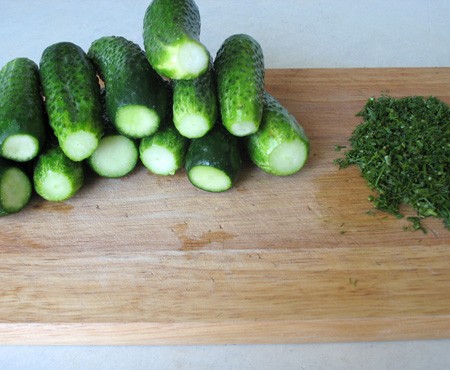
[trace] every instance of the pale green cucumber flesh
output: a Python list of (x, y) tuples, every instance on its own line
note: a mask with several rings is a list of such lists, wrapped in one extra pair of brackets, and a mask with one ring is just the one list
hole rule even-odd
[(252, 121), (244, 121), (242, 122), (236, 122), (231, 124), (226, 128), (230, 131), (229, 132), (236, 136), (241, 137), (249, 135), (254, 133), (258, 131), (259, 123)]
[(30, 135), (26, 134), (15, 134), (17, 135), (12, 135), (6, 138), (2, 146), (2, 156), (9, 159), (20, 162), (24, 162), (33, 159), (38, 153), (40, 148), (39, 141), (34, 137)]
[(36, 191), (45, 199), (51, 201), (62, 201), (68, 199), (76, 190), (73, 189), (73, 184), (69, 176), (63, 173), (58, 172), (49, 170), (40, 180), (39, 184), (36, 184)]
[(202, 115), (193, 113), (191, 114), (186, 114), (174, 123), (180, 134), (188, 138), (198, 138), (203, 136), (211, 129), (211, 125), (209, 123), (207, 118)]
[(132, 140), (122, 135), (111, 135), (102, 138), (96, 150), (89, 159), (89, 163), (94, 171), (101, 176), (115, 178), (124, 176), (131, 172), (135, 168), (138, 158), (138, 151), (136, 146)]
[(147, 148), (141, 152), (140, 158), (145, 167), (153, 173), (160, 175), (172, 175), (177, 171), (178, 167), (177, 161), (174, 154), (170, 150), (165, 147), (157, 145), (152, 145)]
[(198, 165), (190, 169), (188, 175), (190, 182), (195, 186), (203, 190), (213, 192), (222, 192), (227, 190), (232, 187), (232, 179), (223, 171), (217, 168), (210, 166), (202, 165)]
[(0, 196), (1, 208), (8, 213), (12, 213), (17, 212), (24, 208), (28, 203), (30, 199), (32, 191), (32, 185), (30, 180), (24, 172), (17, 168), (13, 167), (6, 170), (3, 174), (0, 180)]
[(300, 140), (296, 140), (291, 142), (282, 143), (273, 149), (269, 155), (268, 159), (269, 167), (269, 171), (274, 174), (281, 176), (286, 176), (298, 172), (304, 165), (308, 157), (308, 145), (304, 142)]
[(160, 123), (160, 118), (155, 111), (144, 106), (136, 105), (127, 105), (119, 108), (116, 114), (115, 123), (117, 130), (124, 135), (133, 138), (142, 138), (146, 136), (149, 136), (156, 132)]
[(62, 142), (60, 142), (61, 148), (67, 157), (74, 161), (81, 161), (89, 157), (94, 152), (98, 145), (99, 140), (97, 135), (91, 132), (87, 131), (77, 131), (66, 136)]

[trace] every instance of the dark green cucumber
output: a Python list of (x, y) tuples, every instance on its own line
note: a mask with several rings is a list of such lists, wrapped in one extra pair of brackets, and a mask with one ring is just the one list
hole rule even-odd
[(43, 53), (40, 64), (41, 80), (50, 124), (61, 148), (68, 157), (75, 161), (80, 161), (90, 156), (95, 150), (102, 135), (102, 125), (100, 96), (98, 80), (93, 66), (84, 52), (79, 46), (68, 42), (62, 42), (49, 46)]
[(38, 66), (32, 61), (26, 58), (17, 58), (7, 63), (0, 71), (0, 154), (2, 157), (21, 162), (30, 160), (37, 156), (45, 141), (46, 121), (39, 77)]
[(148, 62), (144, 52), (138, 45), (122, 37), (109, 36), (98, 39), (92, 43), (88, 52), (88, 56), (96, 67), (105, 84), (106, 96), (106, 111), (118, 132), (132, 138), (141, 138), (153, 134), (158, 128), (164, 117), (166, 109), (167, 91), (162, 80), (153, 69)]
[(195, 186), (203, 190), (214, 192), (221, 192), (230, 189), (234, 183), (240, 170), (242, 161), (238, 147), (238, 143), (237, 138), (231, 135), (223, 129), (217, 128), (198, 139), (193, 139), (186, 155), (186, 162), (185, 166), (190, 182)]
[(173, 96), (173, 118), (175, 126), (182, 135), (188, 138), (198, 138), (203, 136), (213, 128), (218, 116), (218, 107), (216, 93), (216, 88), (214, 72), (211, 65), (207, 72), (195, 79), (189, 80), (180, 80), (174, 81)]
[(144, 30), (143, 35), (144, 41), (144, 45), (148, 60), (155, 70), (160, 74), (171, 79), (190, 79), (195, 78), (204, 73), (208, 68), (210, 57), (208, 52), (204, 45), (200, 43), (199, 39), (200, 31), (200, 15), (198, 7), (193, 0), (153, 0), (147, 9), (144, 19)]
[(265, 92), (263, 97), (264, 105), (262, 121), (259, 129), (256, 133), (249, 136), (247, 142), (247, 146), (250, 158), (256, 165), (268, 173), (280, 176), (290, 175), (297, 172), (303, 167), (307, 160), (309, 153), (309, 141), (303, 129), (292, 114), (284, 107), (269, 93)]
[(161, 129), (151, 136), (142, 139), (139, 148), (140, 158), (145, 167), (154, 174), (163, 175), (174, 175), (177, 170), (181, 168), (184, 164), (185, 155), (188, 147), (189, 140), (178, 132), (171, 122), (167, 121), (165, 125)]
[(84, 181), (84, 170), (83, 163), (73, 161), (67, 157), (59, 146), (54, 146), (49, 149), (40, 155), (34, 170), (33, 178), (35, 191), (45, 199), (51, 201), (61, 201), (66, 200), (75, 195), (82, 186)]
[(32, 192), (32, 184), (29, 178), (25, 172), (13, 162), (0, 158), (0, 216), (5, 216), (22, 210), (29, 202)]
[(235, 136), (246, 136), (257, 131), (261, 121), (263, 104), (262, 99), (264, 88), (264, 79), (265, 75), (263, 53), (261, 47), (257, 41), (248, 35), (242, 34), (237, 34), (226, 39), (218, 51), (214, 64), (217, 78), (217, 88), (222, 121), (226, 129)]

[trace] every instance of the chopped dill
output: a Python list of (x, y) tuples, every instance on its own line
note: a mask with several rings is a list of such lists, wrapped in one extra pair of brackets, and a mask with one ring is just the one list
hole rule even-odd
[(377, 195), (368, 197), (376, 208), (391, 213), (399, 218), (403, 217), (399, 210), (400, 204), (408, 204), (415, 209), (417, 215), (406, 219), (412, 223), (411, 230), (425, 230), (420, 223), (421, 219), (431, 216), (443, 219), (445, 227), (450, 230), (450, 107), (435, 97), (427, 97), (414, 96), (399, 98), (383, 96), (377, 98), (371, 97), (358, 115), (364, 120), (358, 125), (350, 137), (351, 149), (344, 153), (345, 157), (334, 160), (342, 169), (352, 165), (357, 165), (371, 190), (376, 190)]

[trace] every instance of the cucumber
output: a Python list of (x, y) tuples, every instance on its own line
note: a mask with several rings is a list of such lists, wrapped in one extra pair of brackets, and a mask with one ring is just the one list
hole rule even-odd
[(5, 158), (20, 162), (28, 161), (36, 157), (45, 142), (46, 121), (40, 83), (38, 66), (32, 61), (26, 58), (16, 58), (6, 64), (0, 71), (0, 155)]
[(88, 163), (95, 173), (103, 177), (116, 178), (122, 177), (130, 173), (136, 166), (138, 158), (138, 151), (136, 143), (128, 137), (118, 134), (109, 134), (102, 137), (97, 148), (94, 152), (88, 159)]
[(184, 164), (185, 155), (189, 144), (189, 139), (181, 135), (169, 120), (166, 125), (153, 135), (142, 139), (139, 148), (140, 158), (145, 167), (151, 172), (158, 175), (174, 175), (177, 170), (181, 168)]
[(132, 138), (141, 138), (153, 134), (158, 128), (166, 110), (166, 89), (162, 80), (152, 68), (146, 58), (145, 54), (138, 45), (122, 37), (108, 36), (94, 41), (89, 48), (88, 55), (105, 84), (106, 96), (106, 109), (108, 115), (119, 133)]
[(239, 151), (237, 138), (231, 135), (222, 128), (217, 128), (200, 138), (192, 140), (186, 155), (186, 162), (185, 166), (189, 180), (193, 185), (203, 190), (211, 192), (222, 192), (228, 190), (233, 186), (241, 167), (242, 163), (241, 156)]
[(228, 131), (232, 134), (240, 137), (249, 135), (257, 131), (261, 121), (263, 104), (262, 99), (264, 88), (264, 80), (265, 76), (263, 52), (258, 42), (250, 36), (243, 34), (233, 35), (226, 39), (219, 49), (214, 63), (217, 79), (217, 88), (221, 114), (223, 124)]
[(38, 160), (35, 167), (33, 176), (34, 186), (37, 193), (46, 200), (53, 201), (63, 201), (68, 199), (75, 195), (82, 186), (84, 181), (84, 170), (83, 163), (74, 161), (67, 157), (59, 146), (55, 146), (50, 148), (39, 156)]
[(154, 0), (149, 6), (146, 11), (144, 19), (144, 29), (143, 36), (145, 49), (148, 60), (155, 70), (161, 75), (171, 79), (190, 79), (195, 78), (206, 72), (210, 61), (210, 56), (205, 46), (199, 41), (200, 29), (200, 15), (198, 7), (193, 0)]
[(44, 50), (40, 63), (41, 80), (50, 124), (62, 150), (72, 161), (81, 161), (89, 157), (95, 150), (102, 135), (102, 128), (100, 94), (98, 80), (93, 66), (82, 49), (78, 46), (69, 42), (62, 42), (51, 45)]
[(211, 65), (207, 72), (195, 79), (189, 80), (180, 80), (174, 81), (173, 88), (173, 120), (176, 128), (182, 135), (188, 138), (200, 138), (212, 129), (217, 119), (218, 113), (218, 107), (216, 93), (215, 76)]
[(284, 107), (271, 95), (266, 91), (263, 96), (264, 107), (262, 120), (260, 128), (256, 133), (249, 136), (247, 142), (247, 147), (250, 158), (257, 166), (266, 172), (274, 175), (283, 176), (290, 175), (297, 172), (303, 167), (307, 160), (309, 153), (309, 141), (303, 129), (292, 114)]
[(5, 216), (22, 210), (29, 202), (32, 192), (32, 184), (26, 173), (14, 163), (4, 159), (0, 158), (0, 216)]

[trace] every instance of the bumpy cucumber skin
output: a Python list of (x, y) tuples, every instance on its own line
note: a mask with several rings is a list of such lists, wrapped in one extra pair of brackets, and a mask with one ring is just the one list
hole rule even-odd
[(52, 201), (55, 199), (49, 199), (46, 197), (45, 190), (41, 185), (43, 180), (48, 172), (55, 172), (67, 175), (72, 184), (72, 191), (66, 198), (57, 200), (59, 201), (66, 200), (74, 196), (82, 186), (84, 182), (84, 169), (83, 162), (77, 162), (73, 161), (67, 157), (59, 146), (53, 146), (39, 156), (38, 160), (34, 169), (33, 179), (35, 191), (45, 199)]
[(89, 48), (88, 55), (105, 83), (105, 101), (107, 113), (114, 125), (117, 111), (120, 107), (128, 105), (139, 105), (147, 107), (155, 111), (162, 122), (166, 111), (167, 97), (167, 90), (162, 79), (153, 69), (148, 62), (145, 54), (141, 48), (136, 44), (122, 37), (111, 36), (107, 36), (94, 41)]
[(210, 128), (203, 134), (205, 134), (213, 128), (218, 116), (218, 106), (216, 88), (215, 74), (211, 63), (207, 72), (197, 78), (190, 80), (178, 80), (173, 82), (173, 118), (175, 126), (178, 130), (179, 121), (187, 114), (197, 114), (206, 118)]
[(233, 134), (233, 124), (237, 122), (248, 121), (255, 122), (257, 128), (261, 121), (263, 105), (264, 80), (265, 76), (263, 52), (258, 42), (249, 35), (241, 34), (231, 36), (225, 40), (219, 49), (214, 64), (217, 81), (217, 88), (222, 121), (225, 128)]
[(189, 173), (191, 169), (197, 166), (207, 166), (216, 168), (226, 173), (233, 183), (237, 178), (242, 165), (242, 158), (238, 146), (238, 142), (237, 138), (230, 134), (225, 130), (218, 126), (203, 137), (192, 140), (188, 149), (186, 156), (185, 168), (189, 178)]
[(260, 168), (266, 172), (275, 175), (280, 175), (272, 169), (269, 163), (269, 156), (272, 150), (282, 143), (287, 143), (296, 140), (302, 141), (307, 147), (308, 153), (310, 147), (309, 140), (303, 128), (296, 119), (277, 99), (267, 92), (263, 93), (263, 101), (264, 105), (262, 121), (259, 130), (255, 133), (249, 136), (246, 141), (250, 159)]
[(8, 136), (18, 134), (27, 134), (34, 137), (38, 140), (40, 148), (43, 146), (46, 134), (46, 119), (43, 101), (41, 94), (41, 90), (38, 66), (32, 61), (26, 58), (16, 58), (5, 65), (0, 72), (0, 156), (3, 142)]
[[(139, 146), (139, 150), (141, 157), (145, 150), (154, 145), (160, 146), (166, 148), (173, 153), (176, 160), (176, 169), (175, 171), (183, 167), (186, 153), (189, 144), (189, 140), (180, 134), (172, 124), (165, 123), (164, 127), (152, 135), (142, 139)], [(171, 173), (174, 174), (175, 172)]]
[(40, 63), (40, 72), (43, 90), (50, 124), (61, 146), (67, 136), (78, 131), (83, 130), (93, 133), (99, 141), (103, 132), (101, 111), (100, 90), (97, 77), (93, 66), (86, 54), (79, 46), (69, 42), (61, 42), (52, 45), (44, 50)]
[[(25, 171), (24, 171), (19, 167), (17, 167), (17, 164), (8, 160), (4, 159), (0, 157), (0, 179), (1, 179), (4, 173), (9, 169), (13, 167), (15, 167), (22, 171), (24, 175), (28, 177), (28, 176)], [(0, 213), (0, 217), (6, 216), (20, 211), (20, 209), (16, 211), (13, 212), (9, 211), (2, 206), (2, 202), (0, 201)], [(32, 191), (32, 189), (31, 180), (29, 184), (30, 188), (30, 192), (28, 198), (28, 200), (22, 209), (27, 205), (31, 197)], [(0, 200), (1, 200), (2, 199), (2, 195), (0, 192)]]
[(190, 40), (202, 45), (199, 40), (201, 24), (199, 9), (193, 0), (153, 0), (147, 9), (144, 18), (144, 30), (143, 34), (144, 46), (148, 60), (155, 70), (161, 75), (171, 79), (191, 79), (197, 77), (206, 71), (208, 64), (205, 66), (205, 70), (196, 75), (186, 74), (179, 74), (179, 71), (172, 69), (167, 69), (163, 67), (165, 59), (168, 58), (169, 49), (182, 43)]

